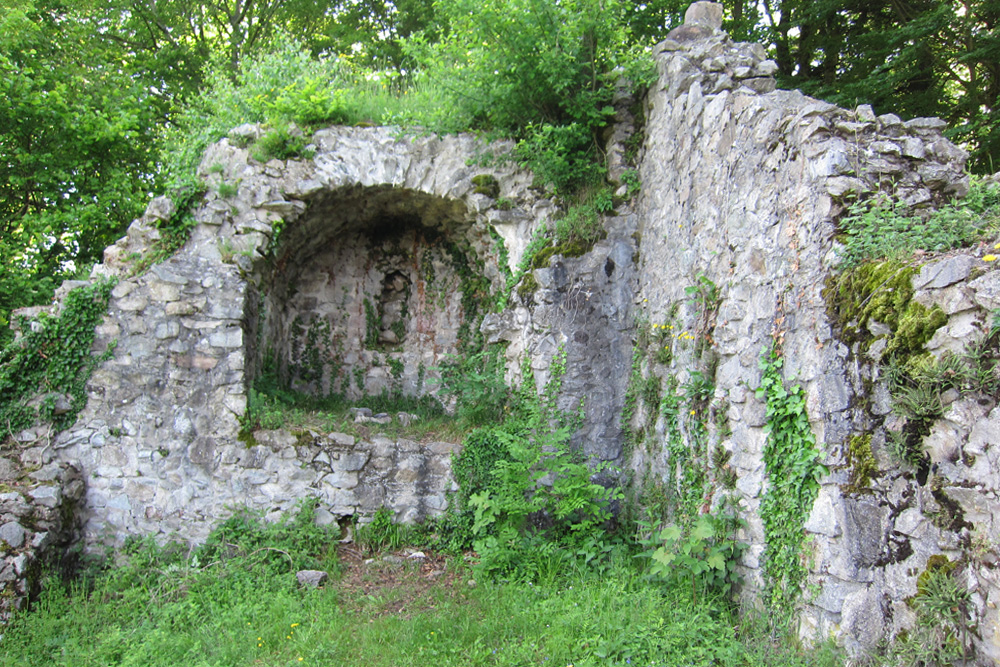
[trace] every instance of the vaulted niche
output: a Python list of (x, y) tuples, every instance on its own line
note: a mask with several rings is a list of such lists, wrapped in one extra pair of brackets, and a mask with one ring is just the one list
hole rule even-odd
[(312, 202), (304, 215), (283, 231), (276, 257), (263, 282), (261, 337), (255, 366), (270, 364), (285, 387), (319, 396), (338, 394), (351, 399), (387, 392), (420, 395), (436, 391), (437, 368), (446, 355), (458, 353), (459, 340), (466, 335), (475, 300), (463, 302), (463, 293), (469, 294), (468, 276), (481, 275), (470, 241), (472, 227), (464, 204), (415, 191), (389, 187), (352, 188), (333, 191)]

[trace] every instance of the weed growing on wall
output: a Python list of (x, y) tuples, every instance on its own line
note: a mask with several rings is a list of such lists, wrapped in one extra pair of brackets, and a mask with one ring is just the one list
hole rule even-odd
[(849, 268), (866, 261), (904, 258), (915, 250), (942, 251), (971, 244), (1000, 229), (1000, 186), (983, 180), (972, 180), (970, 194), (964, 200), (947, 204), (937, 209), (925, 218), (909, 215), (907, 205), (897, 198), (879, 195), (868, 201), (856, 202), (849, 207), (848, 214), (840, 222), (845, 244), (841, 267)]
[[(21, 321), (23, 336), (0, 351), (0, 434), (4, 437), (30, 427), (41, 421), (50, 422), (58, 430), (71, 426), (86, 403), (86, 384), (94, 368), (105, 357), (92, 355), (96, 327), (106, 313), (113, 281), (103, 281), (77, 288), (67, 295), (58, 314), (40, 316), (36, 322)], [(41, 401), (37, 406), (28, 403), (40, 395)]]
[(970, 593), (960, 582), (958, 563), (949, 561), (945, 555), (930, 556), (926, 569), (917, 578), (917, 594), (905, 601), (916, 613), (916, 625), (893, 645), (890, 655), (896, 665), (940, 665), (965, 664), (972, 654), (972, 637), (976, 630), (972, 620), (975, 616)]
[(476, 430), (467, 437), (461, 454), (455, 459), (454, 468), (459, 491), (453, 499), (453, 511), (440, 524), (449, 547), (462, 548), (471, 544), (479, 556), (479, 569), (487, 575), (534, 579), (545, 576), (572, 562), (577, 555), (592, 559), (607, 551), (604, 524), (610, 520), (612, 503), (622, 498), (621, 492), (592, 481), (599, 469), (591, 470), (580, 454), (571, 450), (569, 440), (578, 425), (578, 415), (564, 414), (555, 407), (565, 369), (565, 351), (560, 351), (552, 361), (550, 378), (543, 392), (537, 394), (530, 371), (526, 372), (510, 412), (503, 421)]
[(763, 453), (768, 485), (761, 503), (761, 516), (764, 526), (766, 543), (763, 562), (769, 605), (780, 623), (790, 619), (807, 573), (802, 563), (802, 553), (805, 535), (803, 526), (812, 508), (819, 489), (819, 479), (825, 472), (806, 411), (805, 397), (800, 384), (786, 387), (782, 374), (783, 360), (778, 349), (774, 347), (764, 350), (760, 364), (762, 375), (758, 396), (766, 400), (768, 436)]

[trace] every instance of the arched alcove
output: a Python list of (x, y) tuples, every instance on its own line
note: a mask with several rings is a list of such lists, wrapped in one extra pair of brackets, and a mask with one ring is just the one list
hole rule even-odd
[(392, 186), (352, 187), (331, 190), (314, 199), (304, 213), (283, 231), (274, 258), (263, 272), (259, 339), (254, 366), (272, 368), (286, 387), (318, 396), (335, 394), (351, 399), (388, 392), (416, 396), (436, 390), (437, 368), (447, 355), (457, 353), (470, 321), (469, 281), (480, 261), (471, 241), (473, 220), (463, 202)]

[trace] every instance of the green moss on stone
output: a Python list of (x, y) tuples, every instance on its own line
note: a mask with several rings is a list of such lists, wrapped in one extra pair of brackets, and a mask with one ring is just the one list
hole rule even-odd
[(565, 257), (579, 257), (592, 250), (593, 244), (588, 244), (579, 240), (574, 240), (545, 248), (536, 253), (532, 260), (530, 268), (534, 269), (543, 268), (547, 268), (552, 257), (559, 255)]
[(873, 453), (871, 443), (871, 433), (862, 435), (855, 435), (850, 438), (848, 443), (847, 462), (850, 469), (851, 482), (844, 488), (847, 493), (856, 493), (869, 490), (872, 477), (877, 476), (879, 471)]
[(539, 289), (539, 285), (533, 273), (529, 271), (523, 277), (518, 286), (517, 293), (522, 300), (526, 299)]
[(481, 174), (473, 177), (471, 180), (474, 186), (474, 193), (488, 196), (495, 199), (500, 195), (500, 187), (499, 183), (495, 177), (489, 174)]
[(910, 302), (905, 311), (899, 318), (895, 333), (887, 347), (887, 353), (906, 355), (916, 353), (922, 350), (924, 345), (934, 334), (938, 329), (946, 324), (948, 320), (947, 316), (939, 306), (935, 305), (929, 309), (921, 304), (914, 302)]
[(890, 330), (886, 351), (889, 355), (906, 356), (919, 352), (937, 329), (947, 323), (947, 315), (936, 305), (929, 309), (913, 300), (912, 277), (916, 271), (915, 267), (895, 261), (864, 263), (830, 276), (824, 292), (831, 318), (840, 325), (843, 340), (849, 344), (860, 343), (864, 349), (868, 348), (875, 338), (870, 329), (872, 323), (880, 323)]
[(241, 429), (237, 437), (238, 441), (244, 444), (248, 449), (260, 445), (250, 429)]

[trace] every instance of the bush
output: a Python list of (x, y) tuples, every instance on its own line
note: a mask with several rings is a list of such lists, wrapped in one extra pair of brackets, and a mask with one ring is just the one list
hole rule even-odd
[(166, 137), (166, 159), (170, 185), (181, 184), (192, 178), (206, 148), (212, 143), (226, 136), (232, 128), (245, 123), (270, 124), (287, 129), (289, 121), (307, 127), (322, 122), (345, 122), (350, 116), (349, 96), (345, 89), (349, 86), (349, 74), (343, 64), (336, 60), (316, 60), (293, 39), (283, 36), (276, 39), (270, 49), (245, 60), (233, 79), (228, 63), (218, 62), (210, 69), (203, 92), (183, 111)]
[(494, 346), (478, 352), (462, 356), (451, 356), (441, 367), (441, 394), (456, 401), (455, 411), (457, 417), (474, 426), (479, 426), (501, 421), (511, 395), (504, 379), (505, 366), (502, 350)]
[(995, 232), (1000, 225), (1000, 186), (983, 180), (974, 180), (969, 193), (964, 200), (952, 202), (931, 213), (926, 219), (908, 215), (906, 205), (897, 199), (880, 195), (871, 200), (852, 204), (846, 217), (841, 220), (840, 225), (846, 237), (843, 265), (848, 268), (864, 261), (903, 258), (916, 250), (943, 251), (971, 244), (989, 232)]
[(519, 140), (516, 157), (536, 171), (542, 181), (553, 184), (558, 191), (567, 191), (603, 176), (598, 148), (600, 131), (614, 113), (610, 105), (621, 68), (648, 80), (650, 57), (646, 50), (629, 48), (629, 37), (624, 18), (625, 5), (618, 0), (574, 0), (566, 3), (547, 0), (444, 0), (436, 4), (437, 11), (450, 28), (449, 34), (434, 45), (417, 38), (407, 42), (407, 50), (445, 95), (439, 115), (423, 119), (432, 129), (449, 131), (471, 128), (499, 133)]

